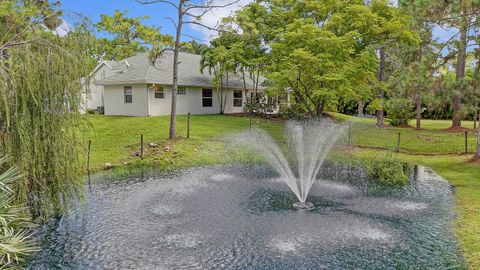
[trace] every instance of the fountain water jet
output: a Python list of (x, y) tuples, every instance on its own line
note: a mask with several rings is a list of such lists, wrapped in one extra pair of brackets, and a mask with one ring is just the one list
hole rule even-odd
[(288, 140), (288, 147), (287, 151), (283, 151), (273, 138), (265, 132), (259, 129), (250, 130), (239, 136), (233, 137), (234, 141), (248, 147), (263, 157), (281, 176), (284, 181), (300, 201), (293, 205), (298, 209), (313, 209), (313, 204), (306, 201), (307, 197), (326, 156), (336, 142), (345, 133), (347, 125), (343, 124), (337, 124), (329, 119), (316, 120), (300, 121), (288, 121), (285, 128), (285, 134)]

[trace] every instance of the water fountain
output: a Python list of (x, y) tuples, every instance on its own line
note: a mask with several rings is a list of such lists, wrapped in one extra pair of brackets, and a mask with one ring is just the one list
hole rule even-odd
[(317, 176), (326, 156), (337, 141), (345, 133), (347, 125), (343, 124), (337, 124), (329, 119), (315, 119), (317, 120), (299, 121), (288, 121), (285, 128), (285, 134), (287, 138), (287, 150), (282, 150), (281, 148), (271, 136), (261, 129), (255, 129), (244, 133), (238, 136), (232, 137), (232, 140), (239, 144), (247, 147), (263, 157), (278, 173), (298, 199), (293, 205), (296, 209), (309, 210), (314, 209), (314, 204), (306, 201), (310, 190)]
[(264, 157), (265, 162), (229, 164), (191, 168), (174, 172), (144, 171), (127, 175), (93, 174), (87, 198), (88, 205), (72, 207), (72, 213), (46, 223), (36, 231), (41, 251), (27, 264), (26, 269), (390, 269), (463, 269), (452, 230), (452, 221), (455, 216), (451, 185), (428, 168), (415, 168), (409, 176), (411, 181), (405, 186), (389, 189), (371, 180), (361, 166), (324, 160), (328, 152), (345, 131), (346, 126), (324, 121), (290, 122), (286, 124), (286, 144), (278, 144), (266, 133), (258, 129), (235, 135), (234, 141), (240, 145), (249, 147)]

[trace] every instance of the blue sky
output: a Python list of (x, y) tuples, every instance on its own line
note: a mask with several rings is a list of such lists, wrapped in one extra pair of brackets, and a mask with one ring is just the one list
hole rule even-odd
[[(95, 23), (99, 21), (101, 13), (111, 15), (117, 9), (121, 11), (128, 10), (128, 16), (132, 17), (143, 16), (148, 16), (151, 18), (144, 20), (144, 24), (161, 27), (161, 33), (174, 35), (175, 31), (174, 27), (170, 21), (164, 18), (170, 16), (176, 18), (176, 10), (171, 6), (167, 4), (158, 3), (147, 5), (143, 5), (138, 3), (133, 0), (61, 0), (62, 5), (61, 8), (64, 12), (64, 19), (67, 24), (64, 28), (68, 28), (69, 25), (73, 25), (79, 19), (79, 15), (87, 17)], [(232, 11), (249, 0), (243, 0), (233, 6), (220, 10), (215, 10), (205, 15), (203, 21), (208, 25), (213, 26), (223, 17), (229, 15)], [(213, 33), (203, 29), (186, 25), (183, 30), (184, 34), (195, 37), (206, 42)], [(214, 3), (228, 3), (227, 0), (218, 0)], [(191, 37), (185, 36), (181, 38), (185, 41), (191, 40)]]
[[(149, 19), (144, 20), (145, 25), (153, 25), (161, 27), (161, 33), (174, 35), (175, 30), (171, 22), (164, 17), (176, 17), (176, 11), (171, 5), (159, 3), (147, 5), (143, 5), (138, 3), (133, 0), (61, 0), (62, 6), (61, 8), (64, 12), (64, 19), (67, 25), (62, 28), (68, 28), (69, 25), (73, 25), (79, 18), (79, 16), (85, 16), (95, 23), (99, 21), (101, 14), (105, 14), (112, 15), (115, 9), (123, 11), (128, 9), (128, 16), (149, 16)], [(239, 3), (227, 8), (214, 10), (203, 17), (203, 22), (208, 25), (213, 26), (223, 17), (227, 16), (234, 10), (252, 0), (241, 0)], [(193, 39), (188, 36), (193, 36), (206, 43), (214, 33), (205, 29), (199, 29), (199, 27), (193, 27), (186, 25), (182, 32), (187, 35), (182, 37), (183, 42)], [(442, 29), (437, 26), (434, 30), (434, 37), (442, 41), (448, 40), (452, 35), (456, 33), (456, 29)], [(219, 4), (223, 3), (227, 3), (232, 0), (216, 0), (215, 3)], [(100, 36), (103, 34), (97, 34)]]

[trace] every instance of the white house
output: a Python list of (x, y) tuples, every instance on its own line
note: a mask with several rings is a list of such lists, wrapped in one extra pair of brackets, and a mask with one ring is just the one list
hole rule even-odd
[[(99, 63), (92, 73), (92, 81), (90, 85), (90, 93), (84, 92), (85, 107), (90, 110), (95, 110), (106, 115), (149, 116), (169, 115), (171, 108), (173, 57), (173, 52), (165, 52), (153, 66), (148, 57), (148, 53), (142, 53), (118, 62), (106, 61)], [(252, 80), (247, 78), (244, 84), (243, 78), (233, 77), (229, 78), (228, 90), (224, 91), (223, 96), (211, 86), (213, 77), (206, 70), (203, 74), (200, 70), (200, 64), (201, 56), (189, 53), (181, 52), (179, 56), (179, 83), (177, 99), (177, 114), (219, 114), (221, 101), (224, 106), (224, 113), (242, 113), (246, 96), (252, 94), (254, 85)], [(259, 87), (258, 91), (264, 91)]]

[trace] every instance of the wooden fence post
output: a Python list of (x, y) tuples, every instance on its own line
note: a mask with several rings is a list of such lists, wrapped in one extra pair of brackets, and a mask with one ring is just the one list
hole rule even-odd
[(397, 143), (397, 147), (396, 152), (399, 153), (400, 151), (400, 138), (401, 134), (399, 131), (398, 136)]
[(352, 122), (349, 122), (348, 137), (348, 144), (351, 145), (352, 145), (352, 140), (351, 136), (352, 128)]
[(88, 150), (87, 165), (87, 171), (89, 175), (90, 173), (90, 167), (91, 151), (91, 140), (89, 140), (88, 143)]
[(465, 154), (469, 153), (468, 152), (468, 131), (465, 131), (464, 134), (464, 138), (465, 150)]
[(249, 116), (249, 129), (251, 132), (252, 126), (252, 113), (250, 113)]
[(144, 138), (142, 133), (140, 139), (140, 145), (141, 143), (140, 149), (141, 153), (140, 154), (142, 160), (144, 156)]
[(187, 139), (191, 138), (190, 137), (190, 111), (187, 115)]

